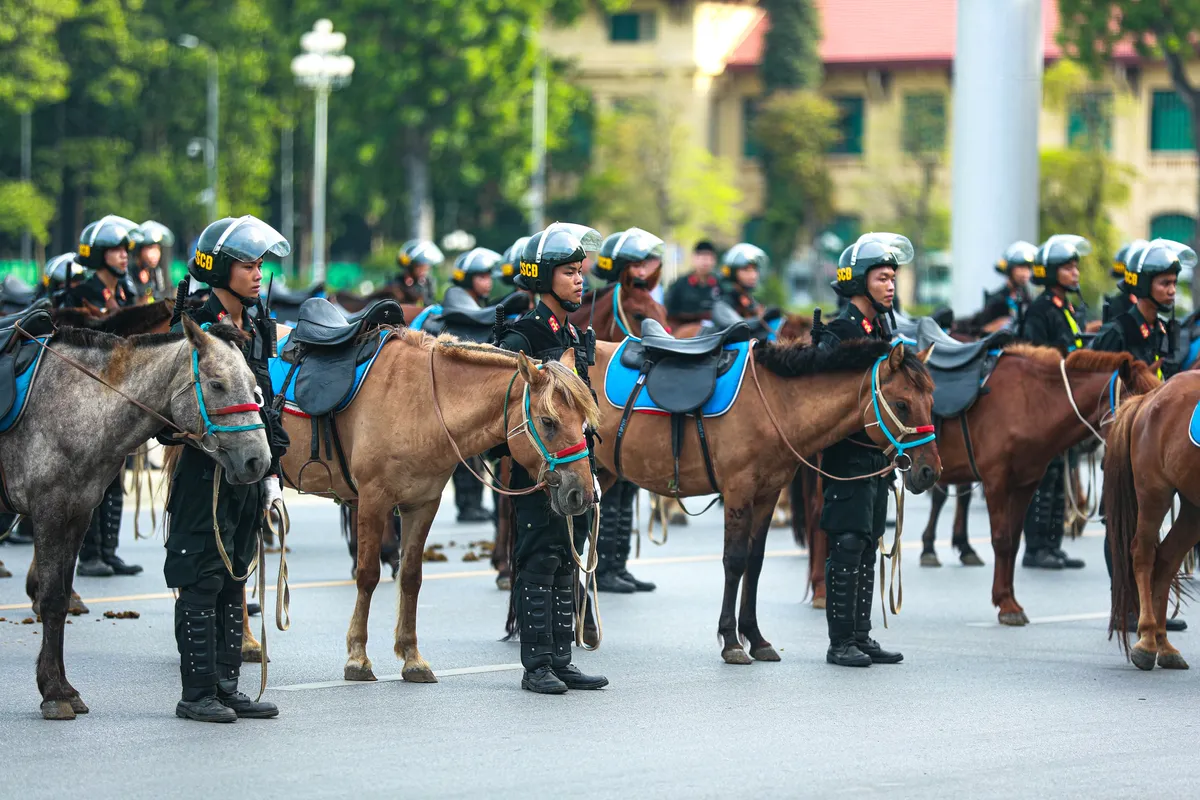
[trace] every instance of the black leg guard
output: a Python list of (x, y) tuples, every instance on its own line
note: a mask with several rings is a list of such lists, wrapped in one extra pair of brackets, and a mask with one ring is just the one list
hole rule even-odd
[(179, 593), (175, 608), (175, 629), (180, 658), (182, 697), (176, 708), (176, 716), (208, 722), (236, 722), (236, 714), (217, 700), (217, 598), (215, 594), (183, 588)]
[(85, 532), (78, 559), (77, 574), (86, 577), (108, 577), (114, 575), (113, 568), (102, 560), (102, 545), (104, 533), (104, 500), (101, 505), (94, 510), (88, 527)]
[[(1063, 563), (1054, 553), (1054, 542), (1061, 541), (1063, 516), (1061, 502), (1063, 458), (1057, 456), (1049, 465), (1031, 500), (1027, 510), (1024, 525), (1026, 544), (1022, 566), (1047, 569), (1062, 569)], [(1058, 525), (1057, 540), (1054, 538), (1055, 502), (1057, 496), (1060, 507), (1057, 515)]]
[(626, 565), (632, 549), (634, 513), (634, 506), (637, 499), (638, 487), (629, 481), (619, 481), (612, 489), (620, 487), (622, 491), (620, 511), (620, 535), (619, 539), (621, 546), (618, 555), (618, 575), (627, 582), (633, 585), (637, 591), (646, 592), (656, 590), (656, 583), (636, 579), (629, 571)]
[(554, 647), (552, 660), (553, 674), (570, 689), (590, 690), (603, 688), (608, 685), (608, 678), (601, 676), (591, 676), (583, 673), (571, 663), (571, 648), (573, 640), (575, 589), (575, 578), (573, 570), (564, 571), (560, 570), (554, 577), (553, 600), (553, 629)]
[(826, 583), (827, 599), (826, 612), (830, 644), (827, 654), (827, 663), (845, 666), (870, 666), (871, 658), (859, 649), (855, 635), (857, 605), (859, 592), (860, 565), (870, 537), (863, 534), (842, 532), (828, 532), (830, 552), (826, 562)]
[(1062, 548), (1064, 533), (1066, 502), (1065, 472), (1060, 471), (1054, 493), (1053, 504), (1051, 508), (1048, 539), (1050, 552), (1061, 564), (1063, 568), (1072, 569), (1082, 569), (1086, 563), (1080, 559), (1070, 557)]
[(554, 589), (554, 571), (558, 565), (558, 558), (539, 559), (536, 566), (547, 572), (535, 572), (525, 567), (518, 571), (515, 584), (517, 609), (521, 646), (521, 658), (525, 671), (522, 681), (522, 688), (538, 693), (559, 694), (567, 691), (567, 685), (553, 673), (553, 664), (555, 652), (553, 619)]
[(220, 703), (235, 713), (237, 717), (250, 718), (270, 718), (278, 715), (278, 708), (274, 703), (256, 702), (237, 689), (242, 661), (243, 625), (243, 584), (229, 582), (219, 596), (217, 606), (219, 632), (217, 654), (217, 696)]
[[(458, 511), (457, 521), (461, 523), (490, 521), (493, 516), (482, 507), (483, 486), (479, 482), (463, 464), (459, 464), (452, 475), (456, 504)], [(482, 466), (478, 457), (470, 459), (473, 470), (480, 471)]]
[(102, 520), (101, 559), (118, 575), (135, 575), (143, 572), (143, 567), (135, 564), (128, 564), (116, 554), (119, 541), (123, 507), (123, 479), (121, 475), (109, 486), (99, 510)]
[(873, 663), (900, 663), (903, 659), (903, 654), (896, 652), (890, 652), (882, 649), (878, 642), (869, 636), (872, 627), (871, 619), (874, 597), (875, 579), (876, 547), (869, 546), (864, 549), (862, 560), (860, 563), (855, 614), (855, 638), (858, 649), (867, 655)]
[(600, 507), (600, 523), (597, 544), (598, 562), (596, 572), (596, 582), (598, 591), (628, 594), (636, 592), (636, 587), (621, 576), (623, 565), (622, 553), (627, 551), (627, 542), (622, 542), (622, 502), (624, 494), (620, 481), (602, 496)]

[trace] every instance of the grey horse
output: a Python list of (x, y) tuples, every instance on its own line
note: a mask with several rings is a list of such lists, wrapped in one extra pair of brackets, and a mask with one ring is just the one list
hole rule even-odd
[[(30, 572), (28, 590), (38, 598), (44, 629), (36, 671), (44, 719), (72, 719), (89, 709), (66, 677), (63, 656), (65, 618), (81, 542), (92, 513), (123, 464), (127, 454), (164, 429), (163, 422), (53, 353), (44, 353), (21, 421), (0, 438), (0, 466), (14, 510), (30, 518), (36, 552), (36, 570)], [(262, 428), (232, 432), (212, 431), (201, 416), (198, 394), (209, 411), (255, 403), (256, 382), (238, 347), (244, 335), (229, 325), (217, 325), (205, 331), (184, 316), (184, 333), (153, 334), (126, 338), (84, 329), (59, 329), (48, 347), (88, 368), (109, 384), (157, 412), (184, 432), (208, 432), (201, 442), (234, 484), (261, 481), (272, 460), (267, 437)], [(259, 424), (258, 412), (246, 410), (211, 418), (219, 428)]]

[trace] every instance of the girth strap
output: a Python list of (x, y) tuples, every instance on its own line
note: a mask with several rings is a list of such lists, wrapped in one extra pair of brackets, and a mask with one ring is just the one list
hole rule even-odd
[(966, 413), (959, 415), (960, 425), (964, 441), (965, 448), (972, 474), (977, 482), (982, 481), (978, 468), (974, 452)]
[(634, 411), (635, 404), (645, 384), (646, 379), (653, 364), (648, 361), (643, 363), (633, 388), (625, 404), (617, 431), (614, 447), (614, 468), (618, 479), (625, 479), (621, 466), (621, 447), (626, 429)]

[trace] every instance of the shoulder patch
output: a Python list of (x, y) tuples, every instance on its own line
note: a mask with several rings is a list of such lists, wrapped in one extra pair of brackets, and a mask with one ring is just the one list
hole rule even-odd
[(1051, 300), (1056, 307), (1061, 309), (1064, 305), (1063, 300), (1056, 295), (1052, 296)]
[(553, 332), (557, 333), (560, 329), (560, 325), (555, 317), (552, 315), (548, 317), (547, 322)]
[(1147, 324), (1143, 322), (1140, 326), (1140, 331), (1143, 339), (1148, 339), (1151, 334), (1151, 330)]
[(872, 323), (864, 317), (861, 321), (861, 325), (863, 329), (867, 334), (871, 334), (874, 329)]

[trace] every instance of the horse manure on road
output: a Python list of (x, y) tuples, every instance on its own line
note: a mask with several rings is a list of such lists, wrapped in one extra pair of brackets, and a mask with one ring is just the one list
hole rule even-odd
[(35, 623), (35, 619), (31, 617), (28, 617), (22, 620), (21, 624), (26, 625), (31, 625)]
[(480, 560), (479, 556), (473, 551), (468, 551), (462, 556), (462, 561), (467, 562), (476, 562)]
[(447, 556), (441, 552), (443, 546), (439, 544), (429, 545), (423, 553), (422, 562), (444, 562), (448, 561)]
[(107, 611), (102, 615), (107, 619), (130, 619), (135, 620), (140, 618), (140, 613), (135, 611), (123, 611), (119, 612)]

